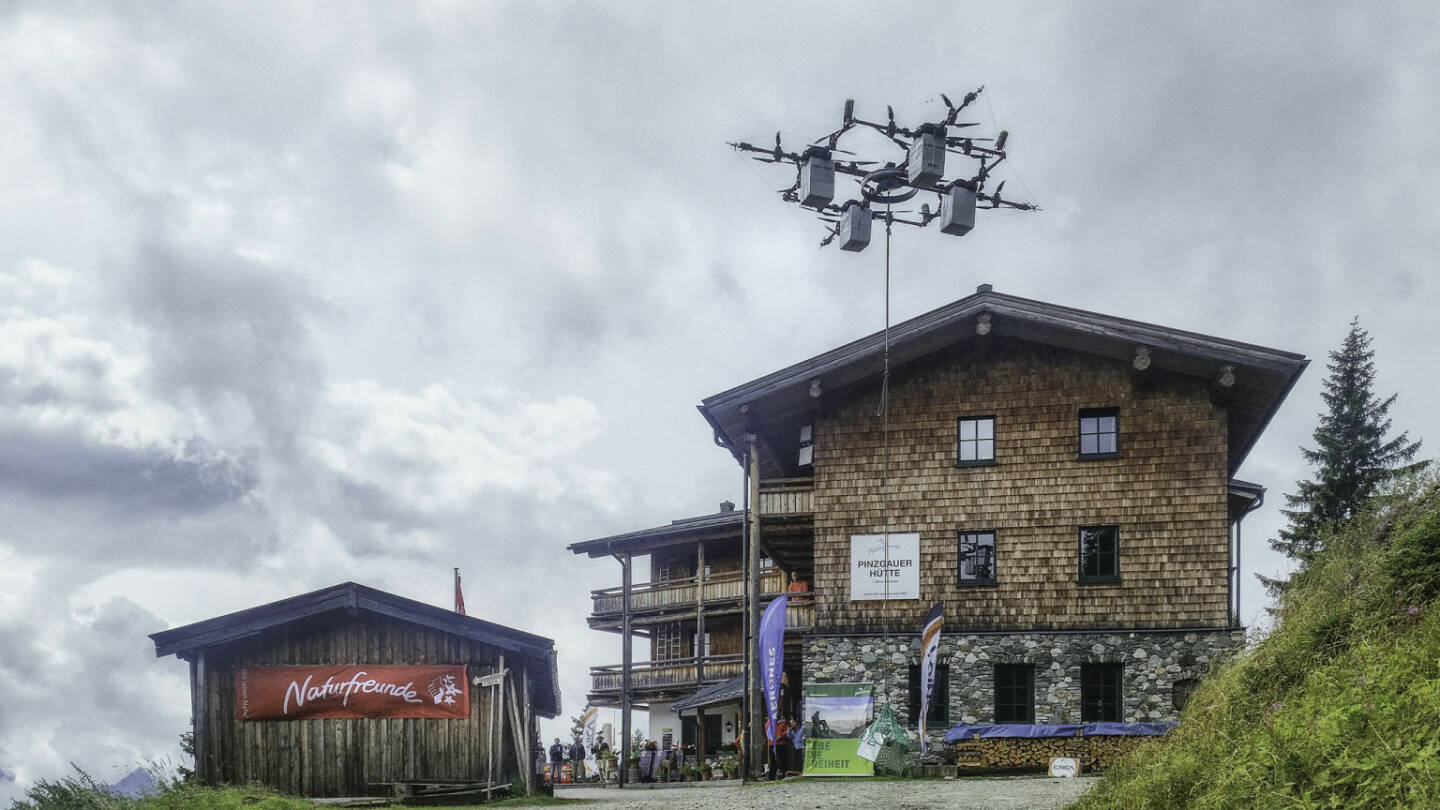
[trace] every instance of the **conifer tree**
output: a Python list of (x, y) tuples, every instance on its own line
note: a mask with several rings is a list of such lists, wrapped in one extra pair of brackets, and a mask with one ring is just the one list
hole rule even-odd
[[(1398, 395), (1379, 400), (1373, 390), (1375, 372), (1374, 353), (1368, 333), (1360, 327), (1358, 318), (1354, 318), (1339, 350), (1330, 352), (1322, 396), (1327, 408), (1313, 434), (1315, 449), (1300, 448), (1305, 459), (1317, 468), (1314, 478), (1297, 482), (1297, 492), (1286, 495), (1287, 508), (1282, 510), (1288, 524), (1269, 545), (1300, 563), (1302, 570), (1322, 547), (1325, 532), (1353, 517), (1390, 479), (1423, 466), (1427, 462), (1411, 463), (1422, 443), (1409, 440), (1407, 431), (1389, 439), (1392, 422), (1387, 413)], [(1282, 592), (1289, 581), (1259, 576), (1273, 596)]]

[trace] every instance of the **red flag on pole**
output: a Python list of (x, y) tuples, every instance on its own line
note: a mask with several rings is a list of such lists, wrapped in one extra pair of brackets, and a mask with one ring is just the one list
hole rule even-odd
[(466, 615), (465, 605), (461, 585), (461, 577), (458, 567), (454, 569), (455, 585), (455, 612), (462, 615)]

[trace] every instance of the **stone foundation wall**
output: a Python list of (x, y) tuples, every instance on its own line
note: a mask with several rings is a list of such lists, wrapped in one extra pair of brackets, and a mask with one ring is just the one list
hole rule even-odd
[[(1086, 663), (1123, 663), (1123, 722), (1172, 721), (1178, 719), (1176, 683), (1180, 683), (1183, 702), (1185, 688), (1204, 676), (1212, 666), (1244, 646), (1244, 629), (1183, 632), (1126, 632), (970, 634), (942, 635), (938, 661), (949, 666), (948, 722), (927, 730), (933, 743), (939, 743), (950, 726), (960, 723), (981, 724), (994, 722), (994, 665), (999, 664), (1033, 664), (1035, 680), (1035, 722), (1040, 723), (1081, 722), (1080, 667)], [(915, 729), (908, 707), (908, 668), (921, 662), (919, 636), (852, 635), (848, 636), (807, 636), (804, 641), (804, 679), (806, 683), (835, 682), (875, 683), (877, 707), (888, 703), (900, 721)]]

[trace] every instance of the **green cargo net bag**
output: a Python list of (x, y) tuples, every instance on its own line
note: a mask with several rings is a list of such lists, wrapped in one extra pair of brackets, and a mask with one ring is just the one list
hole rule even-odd
[(873, 753), (873, 757), (861, 752), (865, 758), (873, 760), (878, 770), (884, 773), (899, 775), (909, 763), (909, 755), (913, 747), (908, 734), (904, 727), (898, 723), (889, 705), (882, 707), (875, 722), (866, 729), (862, 738), (861, 749)]

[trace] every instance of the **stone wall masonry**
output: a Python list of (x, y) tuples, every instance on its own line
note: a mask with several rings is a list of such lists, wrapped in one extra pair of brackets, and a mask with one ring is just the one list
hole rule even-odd
[[(1085, 663), (1123, 663), (1123, 720), (1127, 722), (1177, 721), (1174, 687), (1177, 682), (1202, 679), (1212, 667), (1245, 645), (1243, 628), (1168, 632), (1132, 632), (973, 634), (942, 635), (938, 661), (949, 666), (949, 721), (927, 731), (934, 746), (939, 744), (949, 727), (959, 723), (982, 724), (994, 722), (994, 665), (999, 664), (1032, 664), (1035, 668), (1035, 723), (1072, 723), (1081, 721), (1080, 668)], [(914, 729), (908, 706), (908, 667), (920, 663), (920, 644), (918, 635), (889, 635), (806, 636), (803, 643), (805, 683), (875, 683), (877, 706), (888, 703), (901, 722)]]

